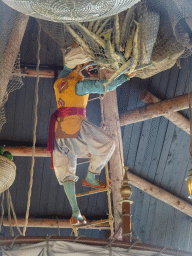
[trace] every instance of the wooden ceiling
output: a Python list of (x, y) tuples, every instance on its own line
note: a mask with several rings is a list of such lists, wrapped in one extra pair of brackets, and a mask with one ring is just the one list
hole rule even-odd
[[(190, 203), (185, 178), (190, 167), (189, 146), (189, 135), (169, 121), (164, 117), (160, 117), (121, 127), (122, 135), (124, 161), (133, 173)], [(192, 239), (191, 232), (191, 218), (163, 202), (132, 186), (132, 199), (134, 203), (131, 208), (134, 227), (136, 232), (144, 243), (171, 247), (184, 250), (192, 251), (191, 244)], [(149, 79), (143, 80), (134, 78), (117, 89), (118, 106), (119, 114), (145, 105), (139, 98), (139, 94), (143, 88), (147, 89), (162, 100), (185, 94), (187, 90), (186, 83), (186, 64), (184, 58), (181, 62), (181, 70), (175, 65), (171, 70), (165, 71)], [(33, 111), (35, 78), (23, 78), (24, 85), (21, 89), (11, 93), (5, 106), (7, 121), (0, 133), (1, 143), (8, 145), (20, 145), (31, 146), (32, 140)], [(30, 217), (70, 218), (71, 211), (62, 187), (58, 185), (54, 173), (50, 168), (50, 158), (36, 158)], [(47, 142), (49, 118), (56, 108), (53, 87), (54, 79), (40, 78), (37, 135), (37, 146), (45, 147)], [(17, 175), (16, 180), (11, 188), (11, 192), (16, 213), (20, 216), (25, 215), (31, 157), (13, 157), (17, 167)], [(36, 65), (37, 35), (37, 21), (30, 17), (21, 47), (21, 63), (25, 66)], [(82, 213), (89, 219), (95, 219), (106, 218), (108, 211), (106, 193), (101, 193), (88, 197), (84, 197), (78, 200)], [(58, 68), (62, 66), (62, 55), (58, 45), (42, 31), (41, 36), (41, 52), (40, 57), (42, 65)], [(98, 126), (101, 120), (99, 99), (89, 102), (87, 109), (88, 120)], [(27, 235), (42, 235), (58, 233), (58, 229), (44, 228), (28, 228)], [(81, 186), (81, 181), (85, 175), (88, 164), (78, 166), (77, 170), (80, 180), (77, 184), (77, 193), (87, 190)], [(101, 238), (106, 236), (105, 231), (91, 230), (82, 230), (80, 234)], [(70, 235), (71, 229), (60, 229), (61, 235)], [(0, 233), (5, 236), (10, 236), (8, 228), (4, 227)], [(190, 86), (191, 84), (191, 71), (192, 59), (189, 57), (190, 71)], [(184, 116), (188, 117), (188, 111), (180, 111)], [(103, 171), (101, 175), (101, 180), (105, 180)]]

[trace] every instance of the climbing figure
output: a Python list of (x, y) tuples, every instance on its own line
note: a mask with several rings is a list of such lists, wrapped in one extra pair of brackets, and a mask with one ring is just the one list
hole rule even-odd
[[(115, 149), (115, 143), (102, 129), (88, 122), (86, 118), (86, 108), (88, 101), (89, 93), (94, 93), (105, 94), (104, 82), (107, 80), (100, 81), (92, 80), (87, 80), (83, 81), (84, 76), (88, 76), (90, 68), (87, 64), (90, 60), (80, 46), (75, 46), (66, 54), (64, 67), (54, 85), (55, 94), (57, 103), (57, 109), (51, 117), (50, 122), (48, 144), (47, 150), (52, 153), (52, 168), (54, 168), (56, 176), (60, 185), (63, 185), (67, 197), (72, 208), (72, 216), (70, 220), (70, 224), (86, 224), (86, 219), (81, 214), (77, 203), (75, 189), (75, 182), (79, 179), (76, 175), (77, 158), (91, 156), (87, 174), (82, 183), (83, 186), (95, 188), (105, 188), (106, 184), (102, 183), (95, 178), (95, 175), (99, 175), (111, 157)], [(128, 80), (126, 75), (121, 75), (114, 81), (109, 83), (107, 91), (113, 90)], [(86, 64), (85, 71), (81, 71)]]

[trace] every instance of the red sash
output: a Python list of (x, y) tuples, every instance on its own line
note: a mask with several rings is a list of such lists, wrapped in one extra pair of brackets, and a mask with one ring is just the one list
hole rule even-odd
[(62, 107), (60, 108), (59, 108), (51, 115), (49, 127), (49, 133), (48, 138), (47, 151), (51, 152), (51, 166), (52, 170), (54, 168), (53, 165), (52, 153), (54, 149), (54, 143), (55, 135), (54, 137), (55, 129), (55, 123), (58, 117), (66, 116), (77, 115), (81, 115), (86, 117), (86, 110), (85, 108), (69, 107)]

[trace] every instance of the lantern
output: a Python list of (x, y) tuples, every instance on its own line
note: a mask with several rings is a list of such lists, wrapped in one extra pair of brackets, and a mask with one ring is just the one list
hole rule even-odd
[(186, 178), (187, 184), (188, 186), (189, 194), (188, 198), (192, 199), (192, 169), (190, 169), (188, 173), (188, 177)]

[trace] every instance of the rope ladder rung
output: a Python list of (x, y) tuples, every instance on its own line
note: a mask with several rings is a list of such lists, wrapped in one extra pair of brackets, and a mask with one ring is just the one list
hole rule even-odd
[(101, 188), (99, 189), (91, 190), (89, 191), (76, 194), (76, 197), (80, 197), (94, 194), (99, 193), (106, 191), (107, 191), (107, 188)]
[(91, 221), (86, 224), (82, 224), (76, 225), (75, 226), (79, 228), (81, 227), (96, 226), (104, 223), (108, 223), (109, 221), (109, 219), (102, 219), (104, 220), (92, 221), (91, 223)]

